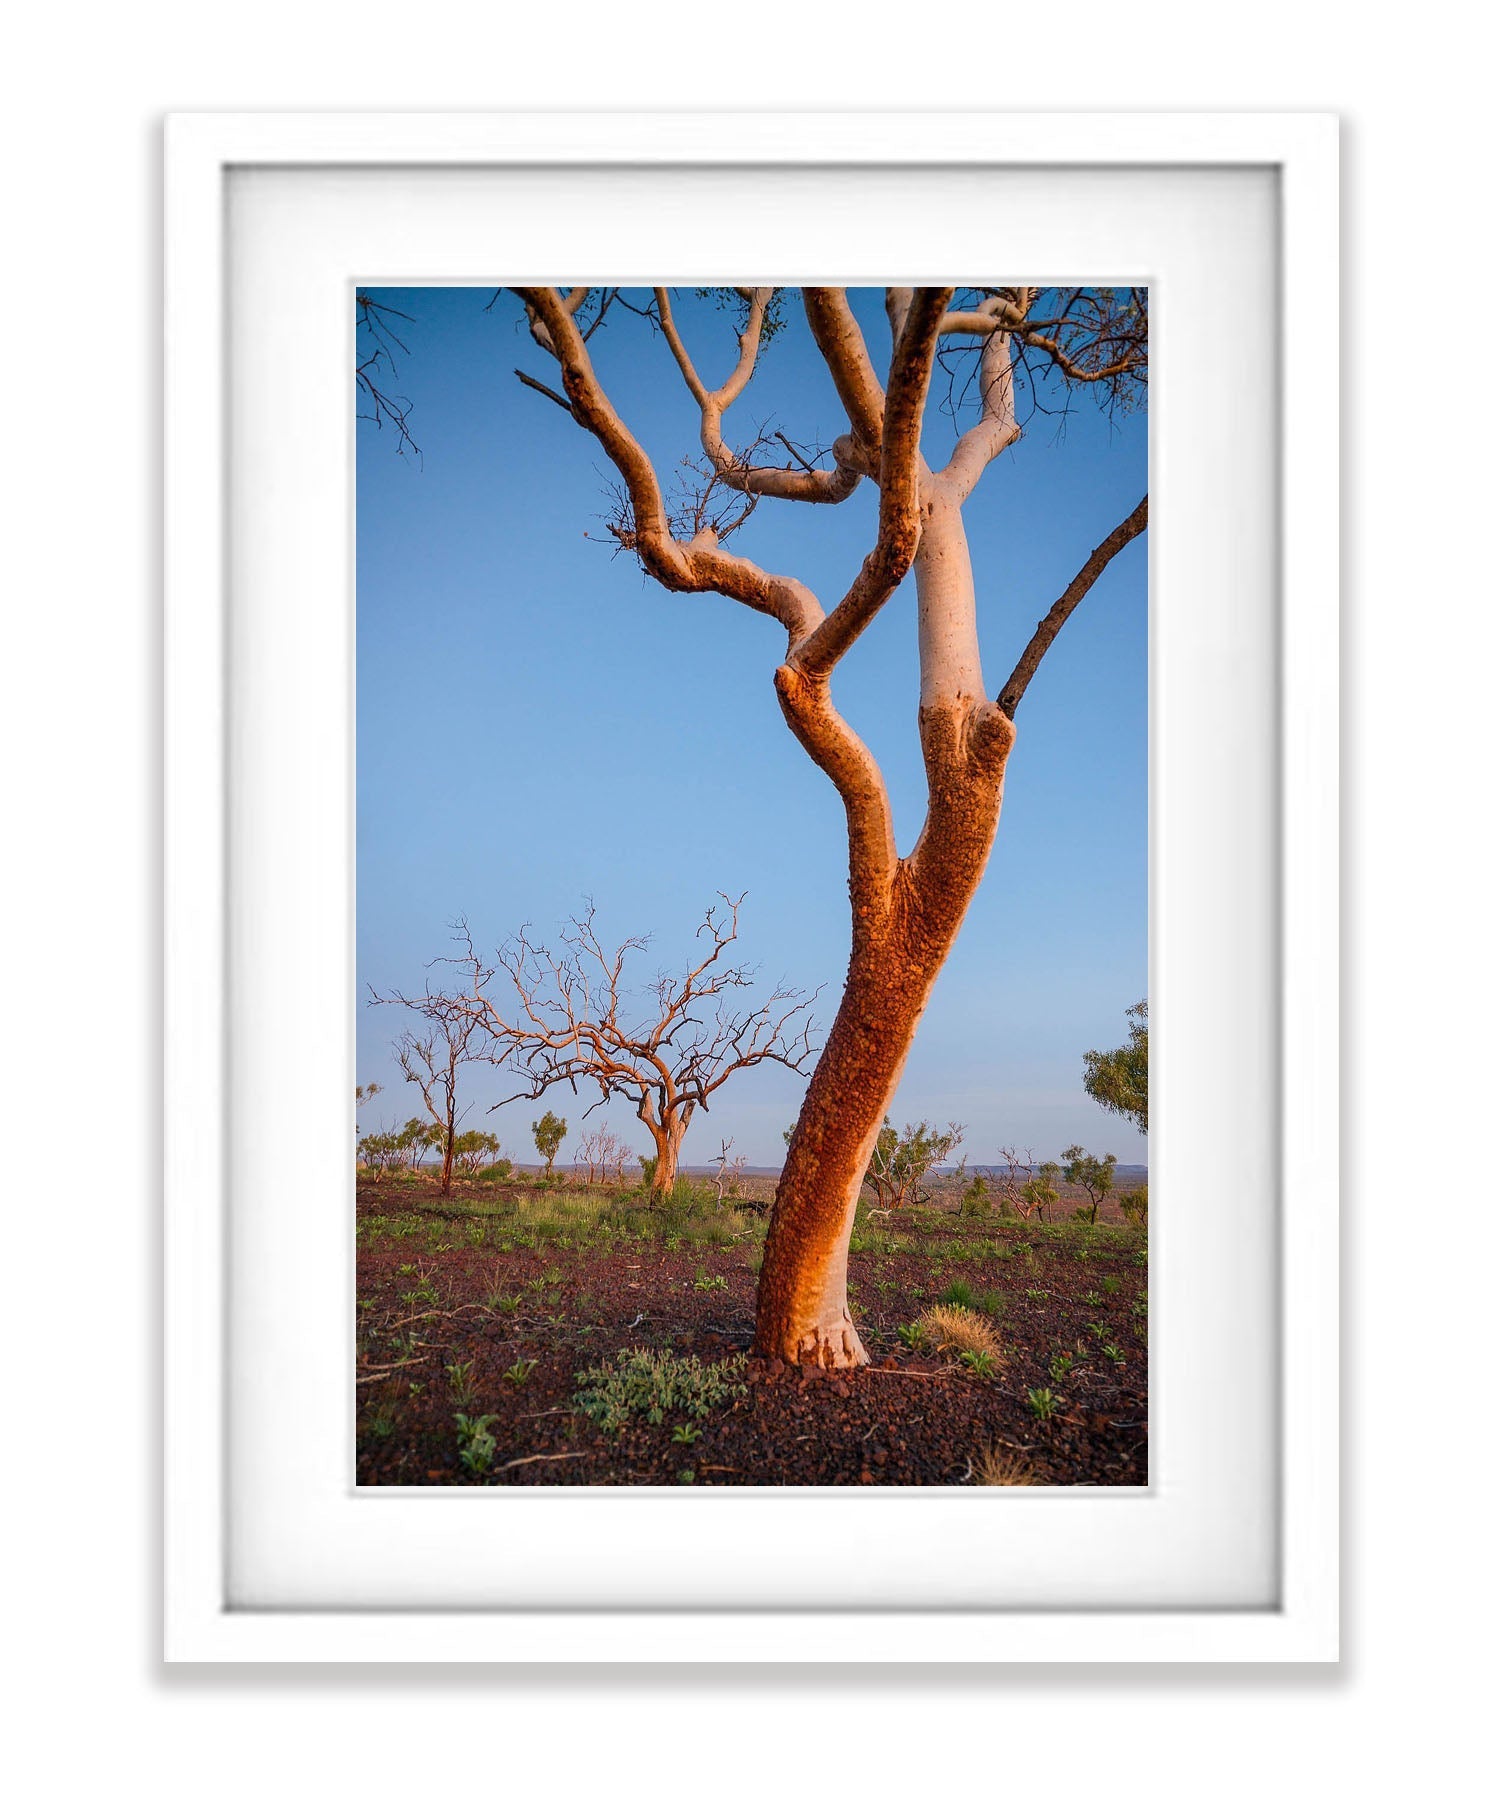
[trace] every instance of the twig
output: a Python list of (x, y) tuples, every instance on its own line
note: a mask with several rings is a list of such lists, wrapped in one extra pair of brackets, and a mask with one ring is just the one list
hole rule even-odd
[(569, 1453), (537, 1454), (515, 1459), (501, 1466), (501, 1472), (527, 1464), (543, 1461), (562, 1460), (587, 1456), (591, 1452), (573, 1452)]
[(425, 1357), (417, 1357), (386, 1365), (378, 1365), (373, 1372), (356, 1378), (356, 1385), (362, 1384), (382, 1378), (390, 1372), (403, 1367), (412, 1366), (425, 1360)]
[(901, 1376), (905, 1378), (924, 1379), (960, 1379), (956, 1372), (943, 1371), (931, 1372), (917, 1371), (887, 1370), (875, 1368), (867, 1368), (864, 1372), (871, 1375)]

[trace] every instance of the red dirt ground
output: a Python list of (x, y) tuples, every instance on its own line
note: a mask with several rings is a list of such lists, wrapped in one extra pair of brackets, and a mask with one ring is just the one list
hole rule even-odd
[[(741, 1374), (746, 1393), (694, 1423), (701, 1435), (690, 1443), (672, 1441), (678, 1417), (608, 1433), (575, 1409), (576, 1373), (629, 1347), (666, 1348), (711, 1362), (749, 1350), (762, 1219), (699, 1199), (692, 1217), (664, 1220), (631, 1194), (585, 1201), (608, 1225), (556, 1230), (556, 1212), (568, 1199), (524, 1184), (469, 1183), (446, 1202), (430, 1184), (360, 1181), (357, 1193), (357, 1479), (360, 1484), (959, 1484), (975, 1479), (985, 1448), (1010, 1454), (1035, 1484), (1135, 1485), (1148, 1480), (1145, 1232), (1122, 1226), (1041, 1225), (925, 1208), (859, 1224), (849, 1265), (856, 1322), (876, 1365), (839, 1375), (750, 1361)], [(1003, 1348), (1002, 1364), (984, 1380), (931, 1353), (909, 1353), (896, 1333), (956, 1279), (972, 1286), (976, 1310), (989, 1311)], [(453, 1416), (495, 1414), (493, 1466), (477, 1475), (462, 1467)], [(1051, 1420), (1038, 1419), (1027, 1392), (1047, 1388), (1055, 1398)]]

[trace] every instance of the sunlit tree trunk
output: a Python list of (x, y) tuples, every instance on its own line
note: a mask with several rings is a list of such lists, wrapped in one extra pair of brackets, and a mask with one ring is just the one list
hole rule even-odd
[(916, 556), (919, 629), (926, 671), (919, 724), (930, 789), (929, 817), (910, 857), (890, 860), (857, 829), (850, 829), (850, 890), (854, 909), (851, 958), (844, 995), (800, 1112), (778, 1188), (758, 1293), (756, 1347), (765, 1355), (839, 1368), (869, 1360), (850, 1317), (846, 1291), (847, 1257), (856, 1204), (882, 1122), (890, 1109), (923, 1012), (985, 869), (995, 836), (1013, 727), (983, 695), (972, 629), (972, 578), (957, 510), (924, 504), (924, 535)]
[(651, 1135), (655, 1153), (655, 1161), (651, 1185), (653, 1200), (671, 1196), (676, 1181), (681, 1147), (694, 1108), (690, 1101), (663, 1113), (654, 1107), (648, 1095), (637, 1110)]

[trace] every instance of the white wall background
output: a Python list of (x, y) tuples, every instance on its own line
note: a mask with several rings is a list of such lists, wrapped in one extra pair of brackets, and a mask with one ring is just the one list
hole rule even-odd
[[(8, 861), (3, 1106), (13, 1158), (4, 1212), (7, 1549), (8, 1762), (30, 1761), (20, 1791), (68, 1797), (139, 1782), (165, 1798), (498, 1787), (560, 1794), (991, 1791), (1173, 1796), (1306, 1795), (1371, 1783), (1446, 1791), (1480, 1748), (1481, 1658), (1490, 1645), (1490, 1492), (1494, 1200), (1462, 1162), (1488, 1167), (1491, 860), (1494, 577), (1478, 538), (1495, 490), (1485, 313), (1495, 254), (1481, 178), (1490, 160), (1487, 64), (1453, 0), (1385, 29), (1326, 0), (1272, 0), (1248, 16), (1167, 0), (1128, 12), (1086, 0), (1029, 28), (1004, 8), (942, 14), (780, 6), (537, 7), (262, 4), (231, 10), (147, 0), (139, 7), (27, 8), (9, 31), (2, 419), (6, 529), (3, 740)], [(1345, 117), (1350, 1072), (1347, 1220), (1347, 1660), (1340, 1670), (839, 1671), (838, 1644), (788, 1644), (787, 1672), (161, 1670), (157, 1658), (157, 1108), (159, 117), (168, 108), (663, 106), (1332, 107)], [(1429, 1176), (1454, 1151), (1455, 1187), (1438, 1203)]]

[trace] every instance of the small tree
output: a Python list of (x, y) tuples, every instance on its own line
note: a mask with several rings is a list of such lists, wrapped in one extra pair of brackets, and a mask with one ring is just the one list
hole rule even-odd
[(1037, 1214), (1045, 1221), (1050, 1210), (1059, 1201), (1059, 1184), (1062, 1179), (1062, 1167), (1055, 1162), (1047, 1161), (1039, 1165), (1030, 1179), (1019, 1188), (1016, 1198), (1016, 1211), (1026, 1220)]
[(1113, 1186), (1117, 1157), (1111, 1153), (1100, 1159), (1086, 1153), (1081, 1146), (1073, 1145), (1064, 1150), (1063, 1175), (1069, 1183), (1083, 1188), (1088, 1196), (1089, 1224), (1096, 1224), (1100, 1205)]
[(377, 1183), (385, 1172), (405, 1160), (405, 1151), (397, 1134), (390, 1132), (380, 1132), (366, 1135), (359, 1140), (357, 1146), (357, 1156)]
[(623, 1180), (623, 1169), (629, 1155), (628, 1146), (609, 1128), (602, 1125), (581, 1135), (575, 1154), (575, 1170), (583, 1170), (589, 1186), (606, 1181), (608, 1173), (613, 1172), (618, 1180)]
[(1148, 1184), (1144, 1182), (1138, 1188), (1121, 1192), (1120, 1203), (1122, 1212), (1133, 1225), (1142, 1226), (1146, 1225), (1148, 1214)]
[(1126, 1010), (1130, 1021), (1128, 1042), (1113, 1051), (1086, 1051), (1084, 1057), (1084, 1084), (1086, 1092), (1106, 1110), (1130, 1118), (1143, 1135), (1148, 1129), (1148, 1003), (1145, 999)]
[(689, 1123), (733, 1074), (760, 1064), (775, 1063), (801, 1073), (815, 1057), (809, 1011), (815, 997), (781, 984), (763, 1001), (736, 1008), (733, 997), (755, 984), (754, 966), (728, 964), (725, 954), (738, 937), (739, 900), (721, 895), (697, 929), (698, 948), (681, 974), (660, 973), (644, 985), (649, 1003), (638, 1011), (625, 978), (631, 957), (645, 951), (648, 939), (636, 936), (608, 949), (598, 935), (592, 905), (563, 929), (556, 949), (536, 941), (525, 926), (489, 967), (476, 953), (466, 925), (456, 927), (464, 953), (448, 960), (462, 975), (457, 991), (426, 999), (446, 1020), (480, 1027), (487, 1041), (486, 1056), (525, 1085), (508, 1099), (537, 1098), (556, 1084), (596, 1086), (599, 1094), (588, 1113), (617, 1096), (629, 1098), (655, 1145), (653, 1193), (670, 1194), (675, 1182), (680, 1148)]
[(1014, 1145), (1003, 1145), (997, 1150), (1004, 1170), (994, 1178), (1001, 1213), (1014, 1212), (1027, 1216), (1023, 1211), (1021, 1202), (1022, 1190), (1036, 1173), (1032, 1150), (1028, 1149), (1024, 1152)]
[(500, 1139), (493, 1133), (472, 1129), (456, 1135), (453, 1146), (455, 1163), (469, 1176), (477, 1175), (484, 1167), (495, 1164), (499, 1160)]
[(441, 1147), (444, 1141), (443, 1127), (433, 1121), (412, 1116), (406, 1123), (397, 1137), (397, 1145), (408, 1168), (415, 1175), (429, 1150)]
[(532, 1123), (531, 1132), (537, 1152), (544, 1160), (544, 1173), (550, 1177), (555, 1158), (568, 1131), (568, 1121), (549, 1110)]
[(459, 1070), (464, 1063), (479, 1060), (483, 1036), (476, 1021), (455, 1013), (429, 992), (417, 999), (372, 995), (373, 1004), (400, 1004), (424, 1016), (430, 1028), (424, 1033), (408, 1032), (393, 1045), (405, 1080), (418, 1088), (437, 1135), (433, 1143), (443, 1151), (439, 1190), (446, 1195), (451, 1191), (455, 1139), (462, 1114), (458, 1102)]
[(730, 1159), (729, 1153), (735, 1141), (731, 1138), (722, 1140), (715, 1171), (716, 1206), (721, 1208), (726, 1197), (734, 1197), (739, 1194), (740, 1182), (748, 1159), (743, 1154)]
[(927, 1197), (921, 1185), (932, 1171), (941, 1164), (962, 1141), (964, 1127), (951, 1121), (946, 1132), (940, 1132), (927, 1121), (907, 1125), (899, 1133), (887, 1117), (881, 1127), (864, 1181), (883, 1207), (902, 1207), (915, 1190), (923, 1200)]

